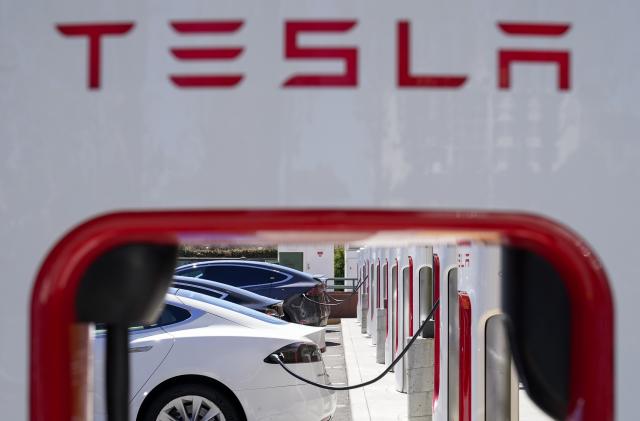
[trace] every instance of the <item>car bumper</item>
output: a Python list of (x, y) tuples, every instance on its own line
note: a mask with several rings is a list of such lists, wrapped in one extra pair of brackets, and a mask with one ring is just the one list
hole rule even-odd
[(322, 389), (309, 385), (295, 385), (261, 389), (244, 390), (235, 392), (243, 407), (248, 421), (290, 421), (294, 420), (313, 421), (319, 421), (331, 418), (335, 412), (337, 403), (337, 397), (335, 392)]

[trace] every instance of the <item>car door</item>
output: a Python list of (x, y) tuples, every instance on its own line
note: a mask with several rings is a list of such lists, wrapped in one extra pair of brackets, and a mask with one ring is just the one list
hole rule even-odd
[[(188, 311), (179, 307), (167, 304), (156, 324), (149, 326), (137, 326), (129, 329), (130, 343), (129, 347), (130, 353), (130, 400), (137, 394), (172, 349), (174, 338), (163, 330), (162, 326), (176, 323), (190, 317)], [(106, 420), (105, 369), (106, 332), (102, 329), (97, 328), (94, 343), (94, 416), (96, 421)]]

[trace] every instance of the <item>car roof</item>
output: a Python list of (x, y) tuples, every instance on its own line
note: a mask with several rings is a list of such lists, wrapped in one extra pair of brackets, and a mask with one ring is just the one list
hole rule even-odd
[(258, 261), (246, 260), (214, 260), (210, 261), (204, 261), (191, 263), (179, 266), (174, 270), (183, 270), (189, 268), (195, 268), (205, 266), (241, 266), (258, 268), (275, 271), (297, 276), (313, 279), (313, 276), (307, 273), (288, 267), (276, 264)]
[(169, 288), (166, 298), (166, 302), (179, 303), (188, 307), (192, 307), (197, 309), (232, 321), (246, 326), (255, 327), (265, 326), (265, 324), (274, 325), (287, 325), (288, 323), (279, 319), (241, 305), (189, 290), (177, 288)]
[(276, 304), (283, 301), (268, 297), (240, 288), (226, 284), (202, 278), (198, 278), (175, 275), (173, 278), (174, 282), (179, 281), (206, 288), (215, 289), (234, 295), (242, 297), (257, 303), (262, 303), (266, 305)]

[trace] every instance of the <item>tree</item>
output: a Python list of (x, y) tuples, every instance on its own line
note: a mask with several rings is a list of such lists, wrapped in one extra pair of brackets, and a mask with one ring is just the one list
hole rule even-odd
[(344, 267), (345, 263), (344, 252), (344, 245), (334, 245), (334, 277), (344, 277)]

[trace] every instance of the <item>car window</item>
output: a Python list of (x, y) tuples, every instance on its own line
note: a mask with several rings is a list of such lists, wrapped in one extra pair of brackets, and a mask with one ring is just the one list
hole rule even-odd
[(218, 299), (196, 292), (184, 289), (179, 289), (176, 295), (188, 298), (206, 303), (233, 311), (268, 323), (285, 325), (288, 323), (279, 319), (240, 305), (231, 302)]
[[(170, 304), (165, 304), (165, 306), (157, 321), (150, 325), (138, 325), (129, 327), (129, 332), (133, 332), (145, 329), (149, 329), (174, 324), (186, 320), (191, 317), (191, 313), (187, 310)], [(104, 324), (98, 323), (95, 330), (96, 334), (106, 332), (106, 327)]]
[(204, 273), (203, 278), (239, 287), (264, 284), (268, 285), (286, 279), (286, 275), (277, 272), (272, 270), (267, 270), (259, 268), (236, 265), (215, 265), (204, 267)]
[(183, 276), (197, 278), (199, 278), (203, 276), (204, 272), (203, 268), (197, 267), (195, 268), (187, 268), (176, 271), (176, 274)]
[(215, 298), (223, 299), (227, 299), (227, 294), (219, 291), (207, 288), (201, 287), (200, 286), (188, 283), (174, 282), (173, 285), (181, 289), (185, 289), (200, 293), (211, 296)]
[(230, 294), (225, 298), (223, 298), (227, 301), (231, 301), (230, 302), (242, 305), (253, 304), (255, 303), (255, 300), (252, 300), (244, 296), (237, 294)]
[(169, 304), (166, 304), (164, 309), (155, 325), (158, 326), (165, 326), (177, 323), (186, 320), (191, 317), (191, 313), (187, 310), (183, 308)]

